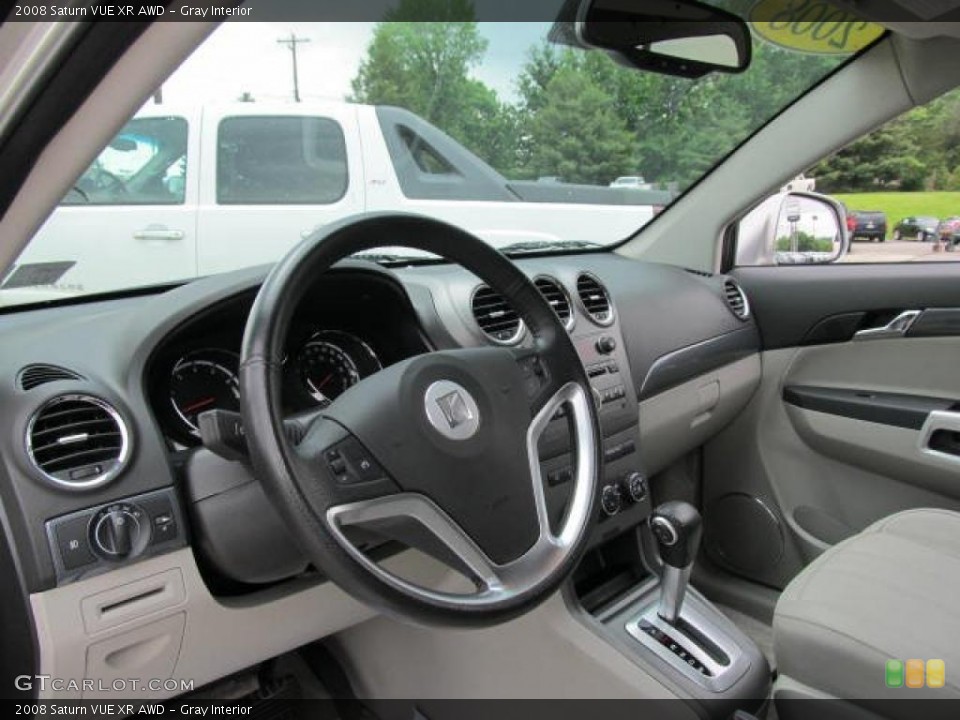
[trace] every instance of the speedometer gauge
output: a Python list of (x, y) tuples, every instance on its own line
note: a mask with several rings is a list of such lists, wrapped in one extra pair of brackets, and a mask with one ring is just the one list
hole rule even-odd
[(297, 356), (297, 373), (304, 389), (315, 402), (323, 406), (327, 405), (365, 377), (381, 369), (380, 361), (366, 343), (347, 333), (336, 331), (322, 331), (312, 336), (303, 346)]
[(239, 358), (231, 352), (211, 349), (192, 352), (181, 359), (174, 367), (170, 381), (170, 399), (176, 414), (190, 434), (199, 436), (197, 417), (208, 410), (220, 409), (237, 412), (240, 408), (239, 401), (240, 396), (238, 376)]

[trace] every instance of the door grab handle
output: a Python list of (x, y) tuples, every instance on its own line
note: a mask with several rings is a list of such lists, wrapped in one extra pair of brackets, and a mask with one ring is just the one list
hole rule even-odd
[(923, 312), (919, 310), (909, 310), (903, 312), (884, 326), (859, 331), (854, 336), (855, 341), (877, 340), (904, 337)]
[(941, 462), (960, 467), (960, 455), (944, 451), (931, 445), (934, 435), (939, 432), (960, 433), (960, 412), (948, 410), (944, 411), (935, 411), (930, 413), (920, 432), (919, 448), (922, 453)]
[(147, 228), (134, 233), (133, 237), (137, 240), (143, 240), (178, 241), (184, 239), (184, 232), (179, 230), (152, 228)]

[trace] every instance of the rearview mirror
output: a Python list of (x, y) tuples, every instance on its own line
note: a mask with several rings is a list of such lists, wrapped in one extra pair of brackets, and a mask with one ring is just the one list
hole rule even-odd
[(750, 31), (746, 23), (734, 14), (691, 0), (646, 0), (638, 10), (634, 0), (584, 0), (579, 8), (574, 28), (578, 44), (605, 50), (622, 63), (644, 70), (690, 78), (699, 78), (711, 72), (739, 73), (750, 65), (752, 44)]
[(847, 253), (849, 246), (845, 210), (840, 203), (827, 196), (811, 193), (779, 193), (761, 203), (742, 219), (738, 227), (737, 266), (817, 264), (828, 264), (838, 261)]

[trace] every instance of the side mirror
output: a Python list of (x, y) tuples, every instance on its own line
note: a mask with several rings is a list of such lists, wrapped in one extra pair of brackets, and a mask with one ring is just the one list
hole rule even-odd
[(566, 3), (549, 37), (555, 42), (604, 50), (622, 64), (646, 71), (696, 79), (712, 72), (738, 73), (748, 69), (752, 55), (752, 36), (748, 25), (738, 16), (695, 0), (646, 0), (642, 3), (622, 0), (583, 0), (578, 4)]
[(738, 230), (737, 264), (741, 266), (816, 264), (830, 264), (838, 261), (848, 252), (849, 244), (845, 209), (839, 202), (827, 196), (811, 193), (790, 192), (777, 194), (761, 203), (741, 220)]

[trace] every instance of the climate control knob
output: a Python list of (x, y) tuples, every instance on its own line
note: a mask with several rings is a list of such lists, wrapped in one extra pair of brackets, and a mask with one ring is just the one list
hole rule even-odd
[(622, 508), (623, 500), (623, 496), (619, 487), (615, 485), (606, 485), (601, 492), (601, 507), (604, 513), (608, 516), (613, 516), (619, 513)]
[(648, 491), (645, 477), (640, 473), (635, 471), (626, 475), (623, 479), (621, 483), (623, 491), (633, 502), (638, 503), (645, 499)]
[(137, 506), (127, 503), (118, 503), (107, 507), (100, 511), (93, 519), (90, 526), (92, 544), (98, 555), (109, 560), (123, 560), (141, 554), (149, 542), (149, 529), (144, 511)]

